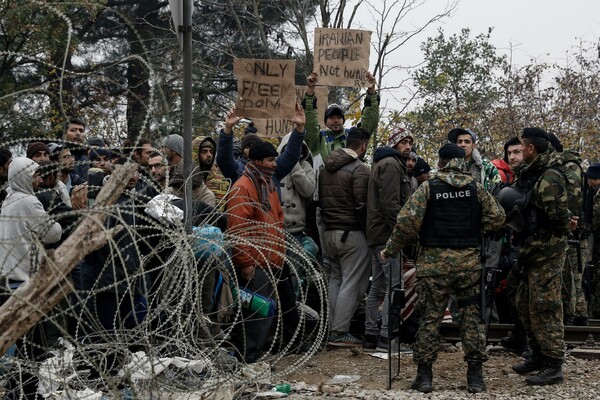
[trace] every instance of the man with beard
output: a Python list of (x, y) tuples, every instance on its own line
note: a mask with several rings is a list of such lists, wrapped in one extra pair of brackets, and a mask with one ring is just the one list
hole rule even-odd
[(193, 159), (197, 162), (200, 169), (200, 173), (207, 187), (215, 194), (216, 202), (217, 204), (221, 203), (229, 189), (230, 184), (230, 180), (225, 178), (215, 163), (216, 147), (217, 146), (215, 140), (209, 136), (202, 136), (195, 138), (192, 144), (193, 150)]
[[(371, 267), (372, 281), (367, 300), (365, 322), (365, 339), (362, 346), (365, 351), (372, 351), (377, 348), (381, 351), (387, 351), (389, 334), (388, 327), (388, 309), (389, 303), (388, 280), (392, 278), (392, 285), (399, 284), (401, 264), (401, 256), (389, 259), (389, 267), (382, 264), (380, 255), (394, 227), (398, 213), (412, 192), (411, 181), (406, 166), (413, 144), (413, 136), (403, 128), (395, 128), (389, 136), (387, 146), (376, 149), (373, 156), (373, 163), (369, 179), (367, 205), (367, 225), (366, 236), (373, 260)], [(377, 325), (379, 306), (383, 300), (383, 309), (381, 331)]]

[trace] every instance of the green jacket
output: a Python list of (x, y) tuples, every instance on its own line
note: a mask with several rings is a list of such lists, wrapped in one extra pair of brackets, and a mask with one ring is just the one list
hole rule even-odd
[[(317, 108), (317, 98), (313, 95), (305, 95), (302, 104), (305, 110), (306, 122), (306, 134), (305, 141), (309, 148), (315, 159), (320, 155), (324, 164), (331, 152), (340, 148), (346, 147), (346, 140), (349, 128), (336, 135), (327, 128), (321, 130), (318, 119)], [(379, 98), (378, 94), (369, 95), (367, 92), (364, 102), (365, 106), (362, 111), (361, 121), (358, 125), (372, 134), (376, 131), (378, 126), (380, 113), (379, 108)]]

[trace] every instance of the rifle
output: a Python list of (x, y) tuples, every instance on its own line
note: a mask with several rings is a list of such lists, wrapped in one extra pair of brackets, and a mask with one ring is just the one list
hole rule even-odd
[(500, 270), (495, 266), (487, 267), (487, 260), (493, 256), (490, 253), (490, 238), (483, 236), (480, 253), (480, 261), (482, 266), (482, 270), (480, 284), (480, 292), (481, 297), (480, 302), (480, 307), (481, 319), (489, 327), (491, 312), (492, 312), (494, 297), (494, 293), (497, 275)]

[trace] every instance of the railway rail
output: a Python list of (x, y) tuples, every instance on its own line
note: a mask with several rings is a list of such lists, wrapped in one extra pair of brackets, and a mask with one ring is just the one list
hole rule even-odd
[[(565, 326), (565, 343), (570, 346), (577, 346), (585, 344), (590, 346), (593, 345), (600, 347), (600, 320), (589, 320), (589, 326)], [(507, 336), (508, 332), (515, 326), (511, 324), (505, 324), (493, 323), (489, 325), (488, 336), (488, 343), (495, 343), (499, 342), (501, 338)], [(447, 342), (457, 342), (461, 340), (460, 327), (457, 323), (443, 323), (440, 334)]]

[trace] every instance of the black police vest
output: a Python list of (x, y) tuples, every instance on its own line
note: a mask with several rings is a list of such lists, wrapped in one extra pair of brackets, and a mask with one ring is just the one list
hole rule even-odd
[(481, 240), (481, 206), (478, 200), (476, 183), (474, 181), (460, 189), (437, 179), (429, 180), (430, 192), (430, 198), (427, 204), (427, 209), (420, 232), (420, 243), (426, 247), (436, 247), (459, 248), (478, 247)]

